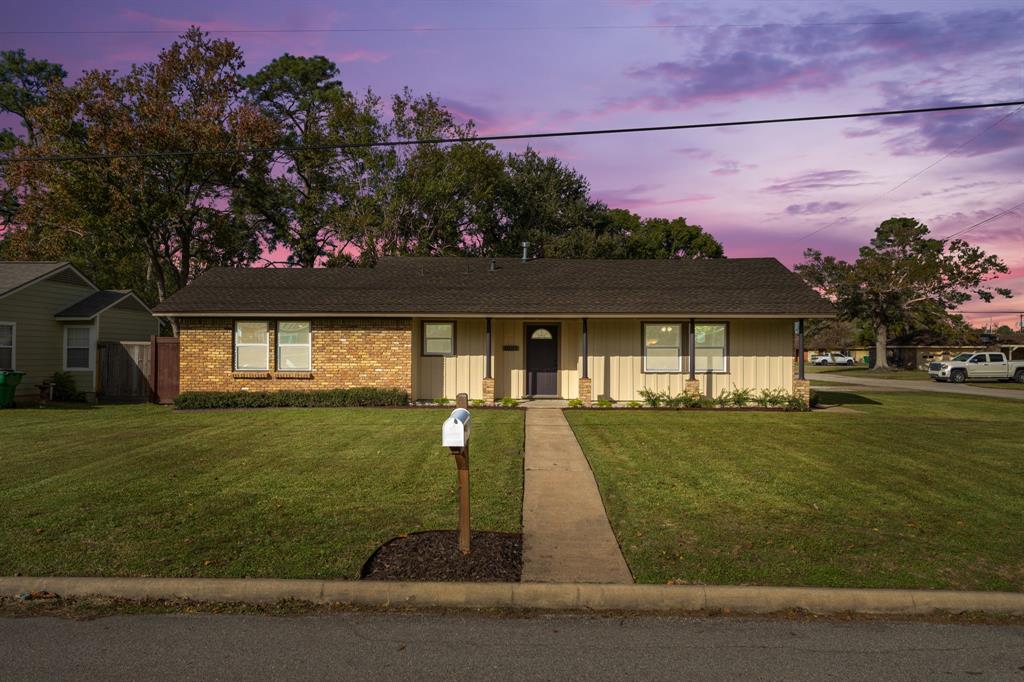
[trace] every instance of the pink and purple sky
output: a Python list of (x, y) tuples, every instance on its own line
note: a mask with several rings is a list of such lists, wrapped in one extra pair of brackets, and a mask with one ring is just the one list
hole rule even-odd
[[(3, 31), (137, 31), (141, 33), (0, 34), (2, 49), (25, 48), (30, 55), (62, 63), (73, 79), (84, 69), (123, 69), (149, 59), (191, 23), (239, 42), (253, 71), (282, 53), (327, 56), (338, 63), (346, 86), (391, 94), (407, 84), (419, 93), (432, 92), (461, 116), (474, 119), (483, 134), (654, 125), (923, 107), (953, 103), (1024, 100), (1024, 6), (1019, 0), (842, 2), (495, 0), (491, 2), (390, 0), (334, 2), (312, 0), (135, 2), (104, 0), (76, 3), (35, 0), (10, 7)], [(888, 118), (537, 141), (532, 146), (572, 165), (589, 178), (595, 198), (649, 216), (683, 216), (722, 239), (728, 256), (775, 256), (791, 267), (807, 246), (850, 259), (882, 219), (905, 214), (925, 221), (936, 235), (945, 236), (1024, 201), (1024, 111), (1001, 109)], [(1024, 310), (1024, 212), (1021, 208), (967, 234), (969, 240), (1001, 256), (1013, 271), (998, 283), (1014, 290), (1015, 299), (967, 303), (973, 323), (1017, 323), (1019, 315), (988, 312)], [(384, 29), (324, 33), (254, 32), (265, 29)], [(936, 165), (898, 188), (894, 187), (937, 161)], [(522, 149), (526, 142), (501, 145), (508, 151)]]

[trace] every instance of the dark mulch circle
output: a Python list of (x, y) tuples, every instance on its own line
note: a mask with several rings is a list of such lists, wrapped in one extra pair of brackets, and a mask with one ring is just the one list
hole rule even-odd
[(427, 531), (396, 538), (382, 545), (363, 566), (361, 577), (366, 580), (426, 581), (517, 582), (521, 579), (522, 559), (522, 536), (518, 534), (480, 531), (471, 533), (471, 553), (465, 556), (458, 550), (457, 531)]

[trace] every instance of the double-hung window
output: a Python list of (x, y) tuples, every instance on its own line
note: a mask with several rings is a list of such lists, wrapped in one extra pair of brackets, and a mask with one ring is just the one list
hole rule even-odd
[(307, 321), (280, 321), (277, 326), (277, 370), (282, 371), (311, 371), (311, 323)]
[(455, 322), (423, 322), (423, 343), (422, 354), (426, 356), (450, 356), (455, 354)]
[(0, 370), (11, 370), (15, 369), (14, 365), (15, 359), (15, 327), (14, 323), (0, 322)]
[(65, 345), (64, 370), (92, 370), (92, 326), (65, 326)]
[(728, 327), (726, 323), (697, 323), (694, 330), (695, 342), (696, 372), (727, 372), (727, 338)]
[(649, 373), (679, 373), (682, 369), (682, 326), (678, 323), (664, 323), (655, 322), (643, 324), (643, 371)]
[(265, 321), (239, 321), (235, 323), (234, 346), (235, 369), (239, 371), (264, 371), (269, 369), (269, 324)]

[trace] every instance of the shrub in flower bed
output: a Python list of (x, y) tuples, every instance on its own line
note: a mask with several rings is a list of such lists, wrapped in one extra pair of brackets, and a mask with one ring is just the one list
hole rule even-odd
[(688, 408), (742, 408), (755, 406), (765, 408), (775, 408), (790, 411), (805, 411), (810, 409), (798, 395), (789, 393), (781, 389), (764, 389), (759, 394), (749, 389), (724, 390), (715, 398), (684, 393), (673, 395), (667, 392), (658, 392), (646, 388), (639, 391), (645, 405), (649, 407)]
[(383, 407), (408, 405), (409, 399), (407, 392), (395, 389), (363, 388), (303, 391), (290, 390), (267, 392), (242, 391), (234, 392), (187, 392), (179, 394), (174, 401), (176, 409), (249, 408), (280, 407)]

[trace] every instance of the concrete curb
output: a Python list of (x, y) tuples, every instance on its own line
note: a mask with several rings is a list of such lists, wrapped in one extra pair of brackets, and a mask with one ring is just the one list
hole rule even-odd
[(950, 613), (981, 612), (992, 614), (1024, 615), (1024, 593), (736, 586), (562, 584), (530, 583), (429, 583), (284, 579), (190, 579), (166, 578), (0, 577), (0, 596), (12, 597), (23, 593), (45, 590), (66, 597), (98, 596), (136, 600), (160, 599), (265, 604), (286, 600), (382, 607), (474, 608), (657, 612), (726, 610), (739, 613), (767, 613), (796, 609), (820, 614), (849, 612), (871, 614), (921, 615), (941, 612)]

